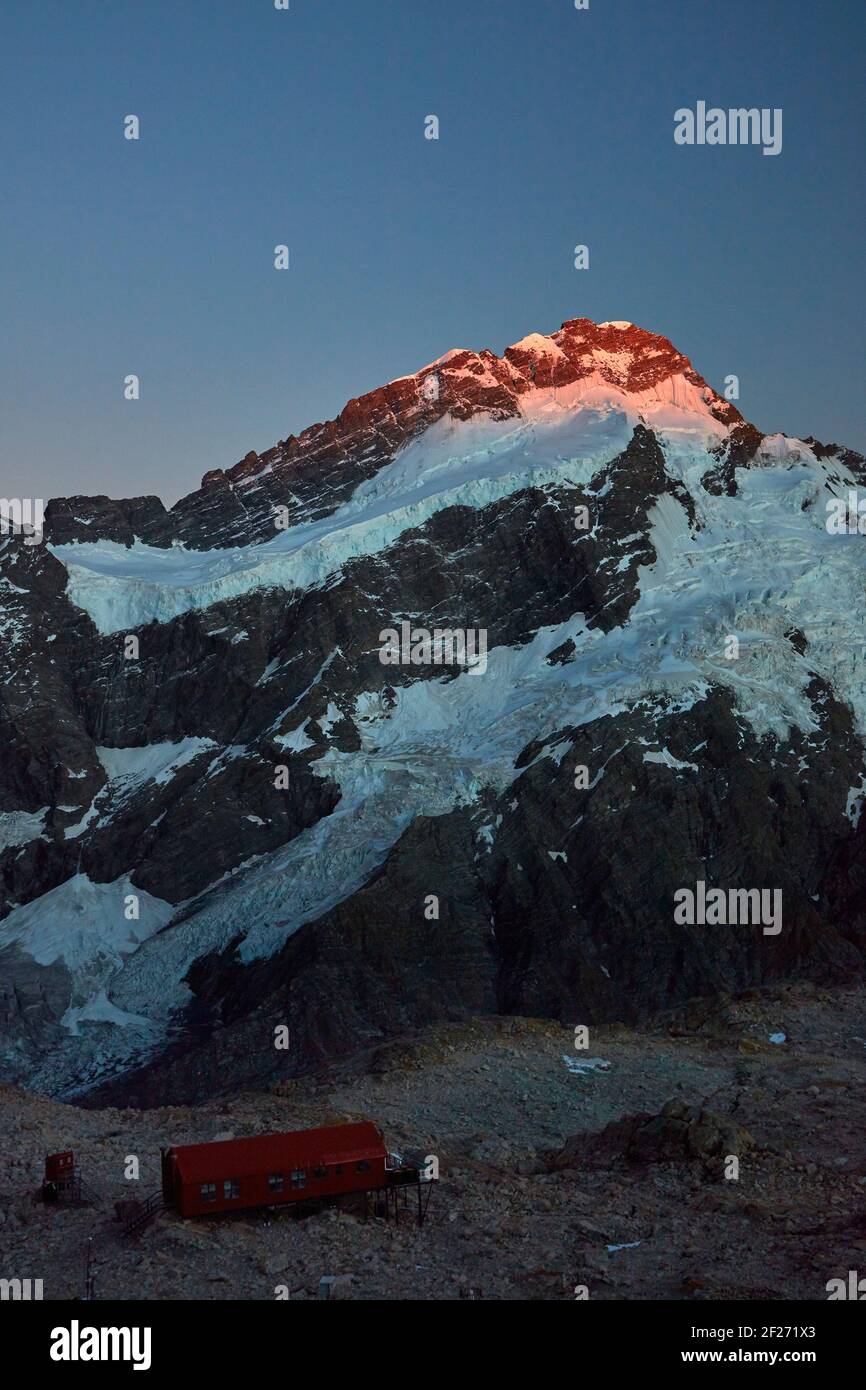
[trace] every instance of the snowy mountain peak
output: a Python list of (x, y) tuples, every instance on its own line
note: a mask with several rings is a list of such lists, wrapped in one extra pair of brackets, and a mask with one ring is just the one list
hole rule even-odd
[[(565, 321), (557, 332), (547, 335), (533, 331), (507, 348), (501, 357), (488, 350), (453, 349), (412, 376), (400, 378), (390, 386), (411, 382), (422, 399), (442, 402), (444, 409), (459, 408), (466, 411), (504, 407), (507, 398), (519, 409), (521, 398), (535, 391), (568, 386), (594, 378), (629, 395), (641, 395), (650, 390), (658, 392), (662, 384), (679, 377), (698, 390), (702, 403), (700, 408), (727, 427), (742, 420), (736, 408), (719, 396), (693, 368), (691, 362), (668, 339), (623, 320), (599, 323), (583, 318)], [(352, 404), (359, 408), (378, 395), (374, 392)], [(678, 403), (674, 386), (665, 393), (672, 404)], [(579, 408), (581, 397), (578, 392), (573, 403)]]
[(602, 417), (620, 417), (627, 423), (688, 432), (715, 445), (745, 423), (735, 407), (716, 393), (668, 339), (623, 321), (598, 324), (587, 318), (568, 319), (554, 334), (530, 333), (498, 355), (490, 350), (452, 349), (427, 366), (350, 400), (335, 419), (310, 426), (260, 454), (251, 450), (234, 467), (210, 469), (199, 488), (167, 510), (156, 496), (121, 499), (75, 497), (51, 500), (46, 511), (46, 535), (58, 545), (109, 540), (129, 548), (137, 542), (164, 549), (178, 543), (191, 550), (212, 550), (273, 541), (276, 513), (284, 514), (283, 530), (318, 521), (348, 505), (356, 492), (429, 433), (435, 455), (443, 429), (475, 420), (478, 424), (531, 421), (537, 439), (547, 430), (550, 446), (558, 453), (565, 414), (584, 417), (569, 430), (590, 428)]

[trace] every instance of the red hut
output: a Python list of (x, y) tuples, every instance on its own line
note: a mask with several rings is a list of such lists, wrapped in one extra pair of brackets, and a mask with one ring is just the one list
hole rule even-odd
[(185, 1217), (311, 1200), (385, 1188), (388, 1156), (382, 1135), (374, 1123), (366, 1122), (175, 1147), (162, 1151), (162, 1184), (165, 1203)]
[(47, 1203), (75, 1200), (79, 1195), (73, 1150), (45, 1155), (45, 1171), (42, 1189), (42, 1198)]

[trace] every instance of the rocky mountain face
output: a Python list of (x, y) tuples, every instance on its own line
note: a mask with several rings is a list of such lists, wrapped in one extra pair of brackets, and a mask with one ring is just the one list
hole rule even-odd
[[(545, 1016), (571, 1025), (640, 1020), (684, 1001), (802, 976), (841, 981), (863, 973), (866, 679), (861, 618), (866, 555), (862, 533), (828, 526), (831, 505), (866, 485), (863, 458), (839, 446), (763, 434), (708, 385), (666, 339), (629, 325), (573, 320), (549, 337), (533, 334), (502, 354), (460, 351), (348, 404), (340, 417), (204, 478), (200, 489), (168, 511), (158, 499), (65, 498), (48, 504), (44, 537), (0, 537), (0, 1075), (87, 1104), (186, 1104), (248, 1084), (297, 1075), (425, 1026), (487, 1013)], [(484, 643), (476, 668), (453, 659), (464, 635)]]

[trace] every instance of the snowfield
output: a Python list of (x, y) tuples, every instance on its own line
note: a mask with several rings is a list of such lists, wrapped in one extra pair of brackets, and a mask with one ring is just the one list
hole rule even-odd
[(50, 547), (69, 573), (68, 598), (89, 614), (100, 633), (126, 632), (152, 621), (165, 622), (191, 609), (200, 609), (264, 586), (300, 590), (325, 581), (350, 559), (378, 552), (446, 506), (483, 507), (522, 488), (550, 483), (583, 483), (627, 445), (640, 418), (656, 431), (690, 439), (702, 449), (723, 439), (726, 428), (713, 418), (700, 390), (678, 375), (650, 391), (628, 394), (617, 390), (596, 373), (568, 387), (536, 390), (521, 399), (522, 415), (500, 422), (483, 415), (462, 422), (446, 416), (407, 446), (374, 477), (358, 487), (350, 500), (327, 518), (279, 532), (266, 544), (208, 551), (190, 550), (178, 544), (166, 550), (137, 543), (131, 548), (107, 540)]
[[(108, 978), (118, 965), (170, 919), (173, 909), (171, 905), (133, 886), (124, 876), (111, 883), (94, 883), (84, 874), (78, 874), (32, 902), (18, 906), (0, 923), (0, 945), (17, 944), (39, 964), (46, 966), (60, 961), (69, 968), (81, 991), (89, 993), (97, 977)], [(137, 900), (137, 916), (131, 919), (126, 915), (131, 897)]]

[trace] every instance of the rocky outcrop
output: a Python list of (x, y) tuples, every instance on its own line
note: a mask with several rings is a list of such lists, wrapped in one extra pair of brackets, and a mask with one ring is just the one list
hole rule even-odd
[(709, 492), (715, 495), (735, 496), (737, 492), (736, 471), (749, 466), (756, 456), (764, 437), (755, 427), (747, 422), (742, 422), (732, 428), (727, 439), (712, 451), (718, 461), (702, 478), (702, 486)]
[(547, 1156), (546, 1171), (555, 1172), (565, 1169), (592, 1167), (607, 1168), (616, 1163), (643, 1164), (698, 1162), (718, 1173), (728, 1157), (745, 1158), (755, 1141), (746, 1129), (727, 1116), (717, 1114), (708, 1108), (669, 1100), (657, 1114), (645, 1113), (627, 1115), (610, 1123), (600, 1133), (580, 1134), (568, 1139), (561, 1150)]

